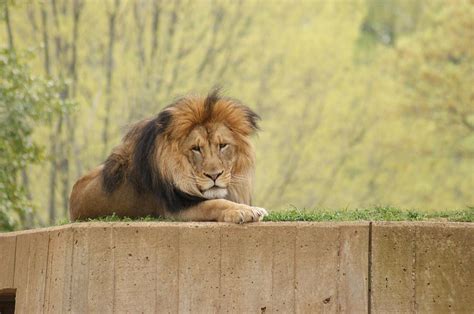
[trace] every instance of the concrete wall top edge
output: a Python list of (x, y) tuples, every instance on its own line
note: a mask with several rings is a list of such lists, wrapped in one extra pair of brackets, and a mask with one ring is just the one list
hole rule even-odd
[(65, 225), (17, 231), (0, 233), (0, 237), (12, 236), (35, 233), (50, 232), (71, 229), (98, 228), (175, 228), (208, 228), (212, 229), (221, 228), (225, 229), (232, 228), (239, 228), (243, 229), (252, 228), (272, 228), (289, 227), (304, 228), (308, 227), (331, 228), (350, 226), (367, 227), (369, 226), (369, 222), (362, 221), (354, 222), (309, 222), (300, 221), (296, 222), (263, 222), (242, 224), (207, 222), (87, 222), (73, 223)]
[[(0, 237), (6, 237), (34, 233), (51, 232), (70, 229), (97, 228), (170, 228), (209, 228), (213, 229), (218, 228), (271, 228), (288, 227), (305, 228), (309, 227), (328, 228), (357, 226), (360, 227), (369, 226), (370, 222), (366, 221), (346, 222), (309, 222), (299, 221), (297, 222), (267, 222), (251, 223), (239, 225), (228, 223), (204, 222), (86, 222), (67, 224), (67, 225), (10, 232), (0, 233)], [(424, 221), (422, 222), (372, 222), (374, 227), (414, 227), (429, 228), (433, 227), (452, 228), (474, 228), (474, 223), (464, 222), (452, 222)]]
[(40, 228), (24, 230), (9, 232), (0, 232), (0, 237), (12, 236), (23, 235), (31, 234), (46, 233), (55, 231), (59, 230), (72, 229), (73, 227), (72, 225), (68, 224), (68, 225), (49, 227)]
[(474, 228), (474, 223), (470, 222), (465, 222), (431, 221), (375, 221), (372, 222), (373, 226), (390, 227), (400, 227), (404, 226), (409, 227), (414, 227), (429, 228), (433, 227), (440, 228)]

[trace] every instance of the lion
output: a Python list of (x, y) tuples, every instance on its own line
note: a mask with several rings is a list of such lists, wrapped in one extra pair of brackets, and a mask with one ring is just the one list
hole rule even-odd
[(168, 218), (190, 221), (211, 221), (241, 223), (259, 221), (268, 213), (265, 209), (251, 206), (251, 195), (255, 166), (255, 154), (250, 137), (259, 130), (258, 123), (260, 117), (248, 107), (237, 100), (221, 96), (217, 88), (204, 97), (191, 95), (183, 97), (166, 107), (154, 118), (143, 120), (132, 126), (119, 145), (114, 148), (104, 163), (79, 179), (73, 187), (70, 197), (70, 219), (73, 221), (115, 214), (120, 217), (141, 217), (148, 216)]

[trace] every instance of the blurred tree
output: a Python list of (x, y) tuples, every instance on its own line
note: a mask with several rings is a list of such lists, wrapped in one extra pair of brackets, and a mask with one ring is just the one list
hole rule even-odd
[(106, 156), (108, 152), (109, 148), (109, 127), (111, 115), (112, 95), (112, 86), (114, 70), (114, 47), (116, 44), (116, 33), (117, 21), (119, 13), (120, 7), (120, 0), (114, 0), (112, 8), (107, 7), (108, 23), (108, 38), (107, 59), (105, 68), (106, 76), (106, 86), (105, 90), (106, 96), (105, 111), (103, 133), (102, 137), (103, 141), (103, 155)]
[[(68, 193), (74, 180), (103, 161), (111, 147), (119, 142), (127, 126), (138, 119), (152, 116), (178, 96), (190, 92), (206, 93), (213, 85), (223, 85), (225, 93), (240, 99), (261, 114), (263, 132), (256, 138), (257, 162), (255, 203), (270, 208), (285, 208), (290, 204), (300, 207), (357, 207), (377, 204), (407, 207), (433, 208), (460, 207), (473, 202), (474, 177), (465, 175), (473, 170), (472, 102), (473, 69), (472, 50), (472, 1), (464, 0), (443, 1), (401, 0), (305, 1), (212, 0), (208, 1), (118, 0), (97, 1), (91, 0), (23, 0), (1, 9), (2, 17), (9, 20), (0, 30), (0, 44), (8, 47), (10, 41), (20, 50), (31, 49), (43, 57), (30, 60), (31, 72), (71, 83), (59, 92), (63, 100), (77, 99), (79, 111), (59, 114), (44, 126), (36, 125), (30, 140), (47, 147), (49, 164), (27, 168), (19, 177), (23, 188), (30, 187), (32, 199), (44, 208), (40, 213), (45, 221), (66, 215)], [(49, 193), (45, 193), (44, 172), (49, 177)]]
[(358, 42), (367, 48), (372, 46), (377, 43), (389, 46), (394, 46), (399, 36), (412, 32), (416, 29), (422, 10), (423, 1), (419, 0), (387, 0), (383, 1), (377, 0), (366, 0), (367, 4), (367, 12), (361, 25), (361, 30)]
[(397, 48), (398, 67), (403, 83), (403, 90), (408, 97), (405, 109), (415, 117), (424, 119), (434, 123), (444, 144), (438, 147), (459, 157), (474, 158), (474, 19), (474, 2), (466, 0), (449, 2), (441, 1), (432, 1), (427, 4), (426, 11), (418, 29), (413, 35), (403, 38)]
[(31, 139), (36, 123), (40, 121), (45, 122), (50, 121), (52, 117), (67, 107), (61, 102), (58, 93), (59, 85), (52, 81), (39, 78), (32, 75), (29, 68), (18, 57), (13, 51), (2, 49), (0, 53), (0, 191), (0, 229), (9, 230), (24, 226), (28, 216), (32, 211), (32, 204), (27, 199), (24, 189), (19, 181), (19, 174), (31, 163), (37, 163), (43, 159), (42, 146)]

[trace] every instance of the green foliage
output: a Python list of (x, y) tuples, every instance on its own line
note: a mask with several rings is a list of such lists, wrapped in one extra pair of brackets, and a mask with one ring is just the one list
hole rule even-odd
[(32, 75), (30, 70), (25, 64), (15, 53), (8, 50), (0, 50), (0, 192), (0, 230), (12, 230), (21, 226), (33, 209), (31, 203), (27, 198), (24, 189), (19, 181), (19, 174), (23, 171), (28, 171), (27, 166), (41, 161), (44, 157), (42, 146), (31, 139), (36, 123), (50, 121), (55, 114), (59, 114), (65, 107), (59, 99), (58, 86), (55, 82)]

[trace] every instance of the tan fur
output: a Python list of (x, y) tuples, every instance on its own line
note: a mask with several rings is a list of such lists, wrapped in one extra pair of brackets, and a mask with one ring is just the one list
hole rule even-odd
[[(255, 115), (246, 107), (234, 100), (222, 98), (215, 93), (206, 97), (185, 97), (165, 109), (156, 119), (143, 120), (133, 126), (124, 138), (121, 144), (114, 149), (108, 159), (109, 163), (100, 166), (78, 180), (73, 188), (70, 200), (70, 212), (71, 220), (83, 219), (115, 214), (119, 216), (139, 217), (148, 215), (166, 217), (178, 217), (186, 220), (203, 221), (226, 221), (239, 223), (260, 220), (267, 212), (263, 209), (250, 206), (255, 162), (254, 151), (249, 138), (256, 130)], [(158, 178), (161, 173), (161, 178), (189, 196), (206, 199), (181, 210), (171, 210), (151, 191), (138, 191), (134, 183), (139, 175), (135, 156), (141, 139), (150, 123), (159, 123), (159, 116), (171, 115), (171, 119), (166, 127), (154, 140), (154, 149), (148, 161), (153, 176)], [(104, 187), (104, 166), (108, 175), (120, 174), (124, 178), (110, 194)]]

